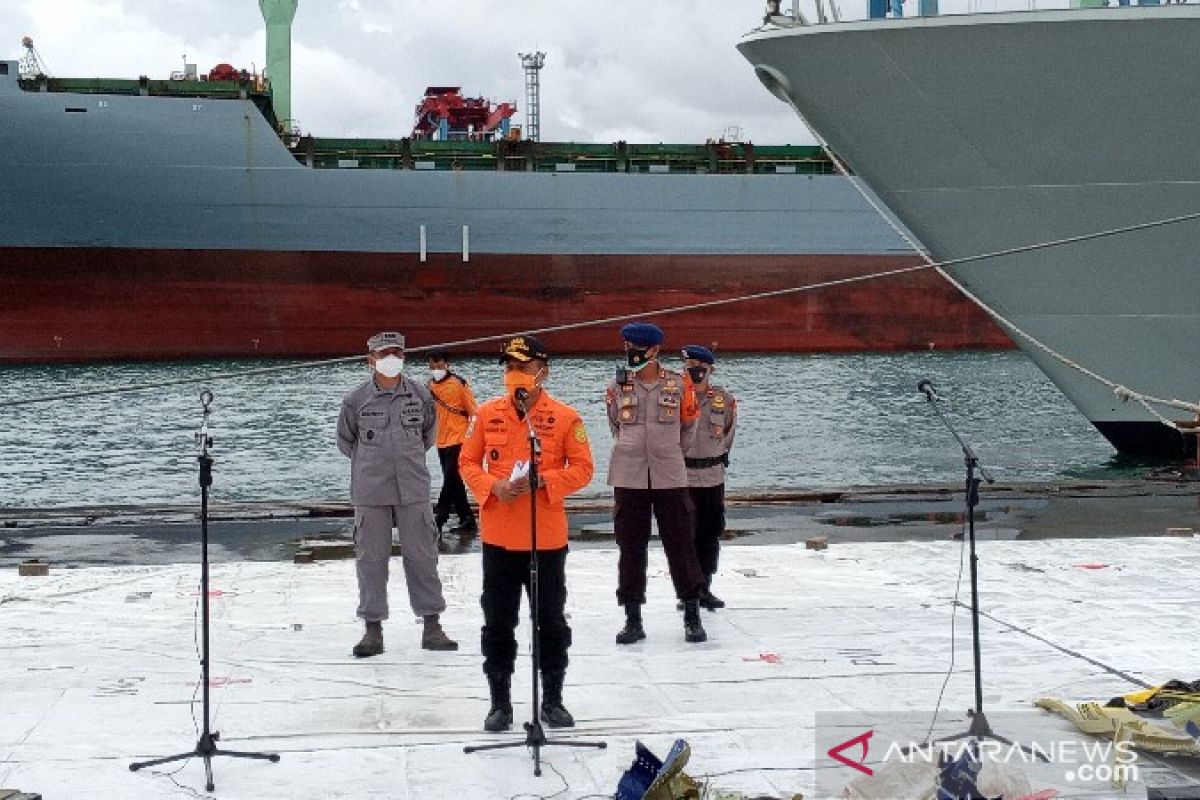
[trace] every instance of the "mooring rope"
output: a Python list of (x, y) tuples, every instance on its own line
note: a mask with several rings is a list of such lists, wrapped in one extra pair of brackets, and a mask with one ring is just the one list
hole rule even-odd
[[(1174, 399), (1161, 398), (1126, 387), (1092, 370), (1045, 344), (997, 311), (945, 271), (944, 267), (979, 259), (956, 259), (940, 262), (935, 261), (924, 248), (893, 220), (874, 197), (864, 189), (861, 181), (850, 173), (844, 162), (835, 154), (827, 142), (814, 130), (789, 98), (788, 102), (806, 128), (833, 164), (838, 173), (849, 181), (858, 193), (913, 251), (972, 302), (1008, 331), (1067, 367), (1107, 387), (1123, 401), (1133, 400), (1139, 403), (1155, 420), (1177, 431), (1176, 424), (1158, 412), (1152, 404), (1184, 410), (1200, 416), (1200, 404)], [(1015, 254), (1087, 241), (1186, 222), (1200, 220), (1200, 212), (1195, 212), (1049, 241), (1025, 248), (1018, 247), (993, 253), (989, 257)]]
[[(1106, 378), (1051, 348), (1006, 318), (967, 289), (945, 271), (947, 267), (1038, 251), (1200, 219), (1200, 212), (1186, 214), (937, 262), (903, 229), (896, 224), (826, 143), (801, 117), (802, 121), (839, 172), (924, 263), (797, 286), (740, 295), (631, 313), (408, 348), (407, 354), (437, 349), (449, 349), (505, 340), (515, 336), (547, 334), (791, 295), (931, 270), (936, 271), (1005, 329), (1069, 367), (1108, 387), (1123, 400), (1134, 399), (1158, 421), (1173, 428), (1174, 424), (1155, 410), (1151, 404), (1177, 408), (1200, 415), (1200, 405), (1175, 399), (1164, 399), (1130, 389)], [(0, 408), (21, 406), (98, 396), (130, 393), (190, 384), (208, 383), (361, 361), (365, 356), (359, 355), (308, 361), (97, 389), (72, 391), (33, 397), (0, 400)]]

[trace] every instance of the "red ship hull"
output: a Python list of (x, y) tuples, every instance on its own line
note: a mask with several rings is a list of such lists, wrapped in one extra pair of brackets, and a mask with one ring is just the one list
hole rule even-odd
[[(875, 273), (917, 264), (912, 256), (517, 255), (473, 254), (467, 264), (458, 255), (432, 254), (424, 264), (412, 253), (283, 252), (58, 248), (0, 249), (0, 363), (265, 357), (318, 357), (350, 355), (364, 350), (367, 336), (383, 328), (405, 332), (411, 348), (602, 319)], [(986, 315), (931, 269), (898, 276), (655, 317), (673, 344), (706, 343), (727, 352), (834, 352), (1012, 348), (1012, 342)], [(620, 348), (615, 322), (544, 335), (549, 347), (562, 354), (610, 354)], [(497, 344), (490, 342), (457, 348), (460, 353), (492, 353)]]

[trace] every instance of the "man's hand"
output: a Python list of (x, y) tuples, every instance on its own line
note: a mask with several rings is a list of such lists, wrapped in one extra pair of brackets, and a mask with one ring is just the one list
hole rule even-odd
[(492, 485), (491, 493), (503, 502), (509, 502), (521, 496), (529, 491), (529, 484), (528, 477), (524, 477), (514, 481), (504, 480), (499, 480)]

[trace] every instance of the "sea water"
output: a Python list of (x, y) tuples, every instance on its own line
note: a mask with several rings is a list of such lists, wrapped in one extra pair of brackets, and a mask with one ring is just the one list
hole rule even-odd
[[(238, 376), (238, 372), (290, 362), (213, 361), (180, 363), (29, 366), (0, 367), (0, 400), (66, 395), (65, 400), (0, 408), (0, 508), (191, 503), (198, 497), (196, 433), (202, 422), (200, 391), (207, 387), (214, 395), (209, 426), (213, 438), (214, 502), (278, 501), (335, 502), (348, 500), (349, 463), (335, 447), (335, 429), (341, 396), (369, 377), (365, 362), (294, 368), (268, 375)], [(930, 379), (943, 399), (939, 406), (999, 482), (1130, 477), (1146, 466), (1121, 458), (1020, 351), (1003, 351), (828, 355), (732, 355), (721, 358), (713, 379), (737, 396), (738, 426), (727, 483), (730, 492), (803, 490), (852, 486), (961, 481), (963, 474), (962, 450), (915, 387), (921, 379)], [(580, 496), (603, 497), (611, 440), (604, 409), (604, 387), (619, 362), (614, 358), (553, 358), (547, 388), (578, 409), (587, 426), (596, 464), (595, 478)], [(468, 380), (480, 402), (501, 392), (501, 367), (492, 359), (464, 359), (451, 366)], [(75, 393), (154, 382), (197, 378), (219, 373), (236, 376), (151, 390), (87, 397)], [(415, 353), (405, 375), (422, 382), (429, 378), (424, 364)], [(441, 481), (435, 452), (428, 458), (435, 493)]]

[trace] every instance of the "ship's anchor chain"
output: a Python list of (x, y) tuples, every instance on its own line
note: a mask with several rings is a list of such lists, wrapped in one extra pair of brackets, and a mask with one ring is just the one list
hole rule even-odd
[(935, 261), (920, 244), (896, 224), (875, 199), (864, 190), (860, 180), (853, 176), (827, 143), (808, 123), (789, 99), (789, 104), (841, 176), (847, 179), (859, 194), (909, 247), (933, 269), (1005, 329), (1056, 360), (1061, 364), (1109, 388), (1122, 402), (1137, 401), (1156, 421), (1178, 431), (1177, 424), (1159, 412), (1154, 406), (1175, 408), (1190, 412), (1200, 418), (1200, 404), (1174, 399), (1161, 398), (1123, 386), (1091, 370), (1045, 344), (991, 307), (943, 269), (948, 266), (1050, 248), (1184, 222), (1200, 220), (1200, 212), (1191, 213), (998, 251), (991, 253), (940, 262)]

